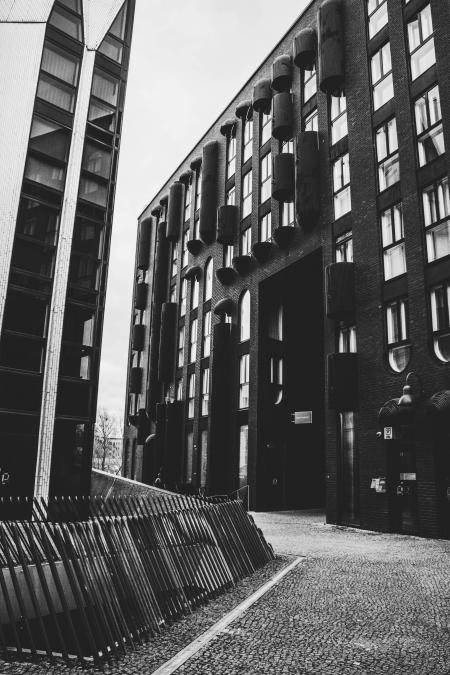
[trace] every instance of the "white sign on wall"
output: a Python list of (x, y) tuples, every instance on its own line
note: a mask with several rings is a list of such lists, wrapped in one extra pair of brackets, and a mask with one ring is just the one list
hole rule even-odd
[(312, 424), (312, 411), (297, 411), (293, 413), (293, 418), (292, 420), (294, 424)]

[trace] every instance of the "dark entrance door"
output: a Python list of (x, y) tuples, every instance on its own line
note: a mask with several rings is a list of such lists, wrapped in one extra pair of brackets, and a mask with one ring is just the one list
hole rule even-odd
[(444, 432), (436, 443), (437, 492), (440, 526), (440, 535), (444, 538), (450, 539), (450, 432)]
[[(389, 479), (391, 526), (391, 530), (405, 534), (416, 534), (418, 530), (417, 483), (416, 466), (416, 458), (415, 441), (411, 438), (405, 438), (389, 442), (388, 450), (390, 454), (389, 463)], [(408, 437), (408, 432), (400, 431), (399, 436)]]
[(318, 251), (295, 263), (285, 270), (262, 283), (260, 299), (260, 346), (258, 435), (261, 440), (259, 455), (260, 504), (262, 508), (280, 509), (285, 508), (310, 508), (324, 506), (324, 389), (322, 267), (321, 252)]

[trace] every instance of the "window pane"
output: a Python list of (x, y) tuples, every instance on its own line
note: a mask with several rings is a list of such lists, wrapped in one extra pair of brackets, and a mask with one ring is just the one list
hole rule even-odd
[(60, 79), (73, 86), (77, 83), (79, 63), (77, 59), (72, 58), (65, 53), (60, 52), (57, 48), (46, 43), (44, 47), (41, 66), (41, 70)]
[(397, 154), (389, 158), (380, 164), (379, 169), (379, 177), (380, 191), (381, 191), (399, 181), (400, 177), (399, 160)]
[(239, 488), (246, 487), (248, 480), (247, 474), (248, 468), (248, 425), (243, 425), (240, 427), (239, 440)]
[(74, 107), (75, 95), (73, 89), (46, 76), (45, 73), (41, 73), (38, 84), (37, 97), (42, 99), (53, 105), (73, 113)]
[(380, 31), (382, 27), (386, 25), (388, 21), (387, 2), (385, 2), (381, 5), (380, 5), (376, 12), (370, 16), (369, 23), (369, 38), (371, 38), (375, 35)]
[(430, 262), (450, 254), (450, 221), (447, 221), (427, 231), (426, 236), (428, 260)]
[(98, 71), (94, 71), (92, 90), (92, 94), (113, 106), (117, 106), (119, 83), (116, 79)]
[(114, 127), (115, 109), (112, 107), (97, 101), (91, 100), (89, 108), (88, 121), (109, 131), (113, 131)]
[(348, 186), (342, 190), (334, 196), (334, 203), (335, 219), (339, 218), (343, 215), (351, 210), (351, 199), (350, 186)]
[(67, 160), (70, 142), (70, 132), (66, 129), (54, 123), (38, 117), (34, 117), (30, 137), (29, 148), (56, 159), (63, 161)]
[(428, 69), (436, 62), (434, 44), (434, 39), (432, 38), (424, 44), (415, 52), (411, 56), (411, 71), (413, 80), (423, 73)]
[(80, 41), (82, 40), (82, 32), (81, 19), (73, 15), (62, 8), (55, 5), (48, 22), (63, 32)]
[(25, 178), (62, 191), (64, 187), (65, 169), (50, 163), (33, 157), (29, 157), (26, 164), (25, 171)]
[(126, 1), (124, 4), (110, 28), (108, 32), (113, 34), (116, 37), (124, 41), (125, 36), (126, 18), (127, 12)]
[(250, 294), (247, 290), (241, 298), (240, 307), (240, 341), (248, 340), (250, 337)]
[(17, 233), (25, 235), (37, 240), (51, 245), (55, 243), (59, 225), (59, 214), (54, 210), (36, 201), (24, 198), (21, 201), (17, 223)]
[(387, 280), (406, 272), (405, 246), (404, 241), (396, 246), (394, 246), (384, 251), (384, 263), (385, 279)]
[(122, 44), (110, 35), (106, 35), (99, 48), (98, 51), (102, 53), (116, 62), (121, 63), (123, 54), (123, 48)]
[(385, 78), (375, 85), (373, 92), (374, 106), (374, 110), (377, 110), (388, 101), (392, 99), (394, 94), (393, 87), (392, 73), (391, 73), (385, 77)]
[(111, 153), (88, 142), (87, 141), (84, 148), (82, 168), (92, 173), (105, 178), (109, 178), (111, 166)]
[(85, 200), (104, 207), (106, 206), (107, 198), (107, 185), (101, 184), (94, 180), (81, 177), (80, 182), (79, 197)]
[(444, 139), (442, 125), (440, 124), (434, 129), (422, 135), (418, 140), (419, 165), (423, 166), (444, 153), (445, 151)]

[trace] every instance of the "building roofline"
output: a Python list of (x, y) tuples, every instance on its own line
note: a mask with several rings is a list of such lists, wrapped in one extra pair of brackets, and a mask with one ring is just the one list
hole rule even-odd
[(264, 64), (276, 50), (310, 7), (318, 0), (310, 0), (306, 5), (301, 13), (292, 23), (272, 49), (246, 80), (237, 93), (223, 109), (216, 118), (210, 125), (206, 131), (192, 147), (191, 149), (181, 161), (176, 168), (138, 215), (138, 221), (151, 204), (152, 204), (163, 188), (178, 172), (196, 147), (199, 145), (221, 118), (230, 105), (231, 101), (238, 97), (240, 93), (251, 81)]

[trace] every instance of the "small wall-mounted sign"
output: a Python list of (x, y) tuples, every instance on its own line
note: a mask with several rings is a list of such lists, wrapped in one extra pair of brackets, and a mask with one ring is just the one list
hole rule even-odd
[(292, 414), (292, 422), (297, 425), (298, 424), (312, 424), (312, 411), (297, 411)]
[(376, 478), (372, 478), (370, 487), (376, 491), (374, 492), (381, 493), (386, 493), (386, 478), (384, 477), (378, 477)]
[(404, 473), (400, 473), (400, 481), (416, 481), (416, 473), (408, 472)]
[(384, 440), (392, 440), (393, 438), (393, 428), (391, 427), (384, 427), (384, 432), (383, 434)]
[(7, 471), (3, 471), (3, 470), (0, 466), (0, 487), (4, 487), (7, 486), (10, 480), (10, 475)]

